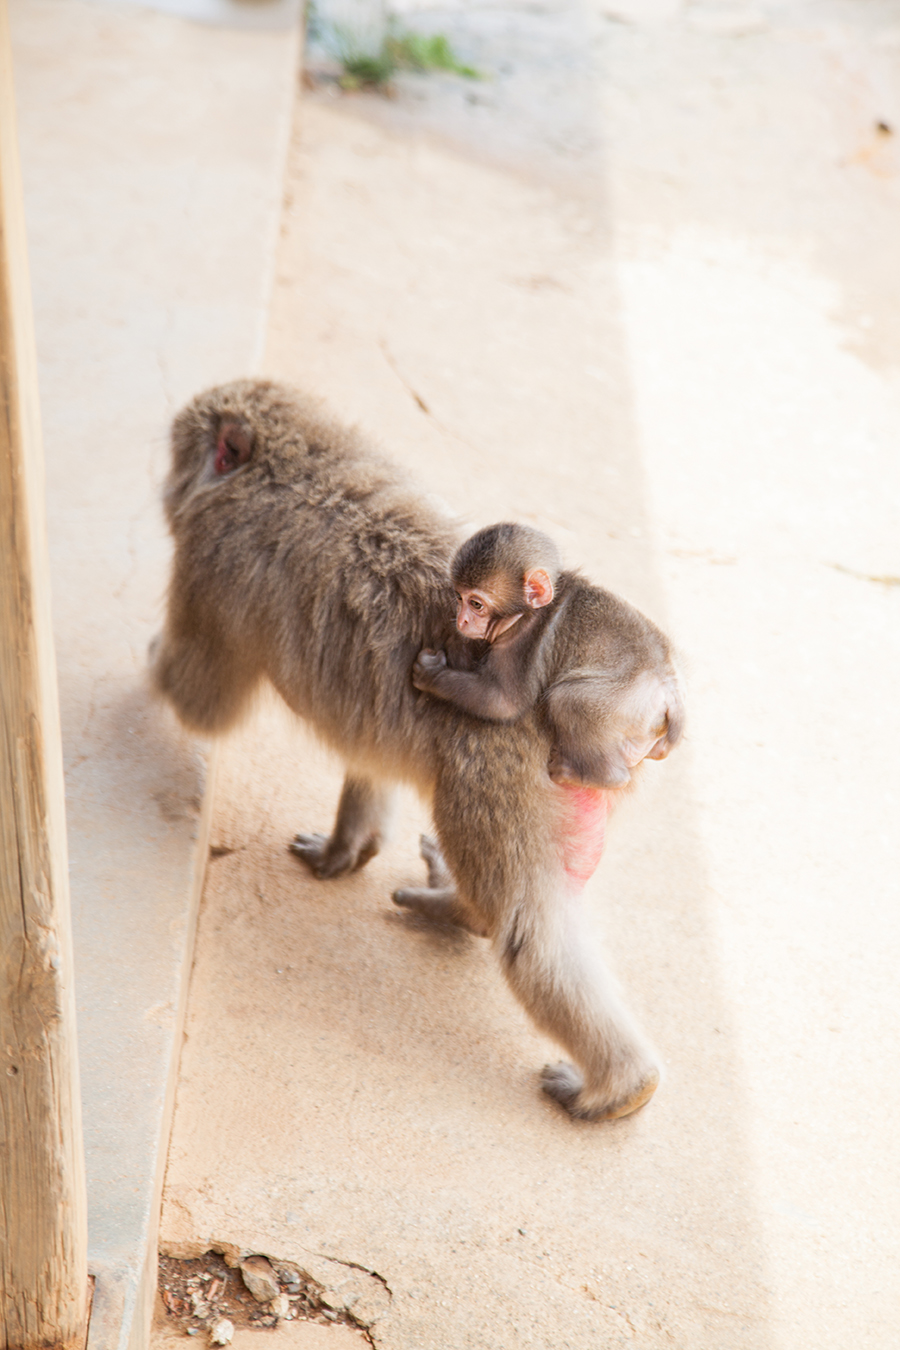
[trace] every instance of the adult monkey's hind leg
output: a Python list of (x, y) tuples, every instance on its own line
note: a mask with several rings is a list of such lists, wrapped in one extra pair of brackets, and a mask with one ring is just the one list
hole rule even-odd
[(458, 879), (467, 909), (482, 918), (510, 987), (537, 1027), (563, 1048), (572, 1062), (543, 1070), (542, 1088), (577, 1119), (608, 1120), (629, 1114), (648, 1102), (660, 1080), (656, 1058), (627, 1009), (588, 932), (580, 893), (600, 858), (609, 803), (605, 793), (555, 787), (547, 773), (548, 743), (535, 726), (524, 721), (507, 727), (480, 726), (477, 736), (459, 737), (460, 752), (443, 766), (434, 803), (435, 822), (449, 866)]
[(155, 690), (167, 698), (183, 724), (201, 735), (221, 735), (238, 724), (248, 709), (261, 677), (260, 665), (253, 652), (240, 653), (203, 624), (202, 617), (180, 608), (171, 600), (169, 620), (164, 631), (151, 641), (148, 652), (150, 674)]
[(303, 859), (318, 878), (327, 879), (360, 869), (379, 851), (387, 835), (393, 812), (394, 788), (348, 772), (344, 780), (334, 828), (331, 835), (299, 833), (289, 846), (290, 850)]
[(648, 1101), (658, 1085), (660, 1074), (654, 1055), (622, 1001), (613, 980), (585, 930), (579, 897), (550, 889), (532, 896), (530, 903), (514, 910), (494, 942), (509, 984), (538, 1027), (560, 1044), (575, 1062), (544, 1067), (541, 1087), (575, 1118), (599, 1121), (616, 1119), (636, 1111)]

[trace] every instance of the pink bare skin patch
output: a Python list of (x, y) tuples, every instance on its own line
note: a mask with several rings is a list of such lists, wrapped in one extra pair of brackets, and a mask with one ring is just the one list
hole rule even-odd
[(214, 465), (214, 473), (219, 476), (231, 473), (249, 461), (252, 453), (252, 438), (246, 429), (238, 422), (226, 421), (221, 425), (217, 438)]
[(596, 870), (604, 850), (607, 818), (614, 804), (615, 793), (608, 790), (575, 784), (559, 784), (557, 789), (566, 795), (562, 805), (561, 840), (563, 864), (566, 874), (574, 888), (580, 891)]

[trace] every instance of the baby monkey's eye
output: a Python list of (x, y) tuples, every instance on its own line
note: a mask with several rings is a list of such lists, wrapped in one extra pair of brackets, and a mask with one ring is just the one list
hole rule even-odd
[(482, 602), (476, 598), (472, 598), (469, 603), (473, 609), (477, 612), (482, 611), (484, 607)]

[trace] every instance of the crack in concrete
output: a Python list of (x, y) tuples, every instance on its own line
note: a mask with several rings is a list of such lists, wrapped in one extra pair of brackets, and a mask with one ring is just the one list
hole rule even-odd
[[(346, 1301), (339, 1286), (335, 1293), (342, 1303), (341, 1311), (346, 1318), (362, 1332), (366, 1340), (375, 1350), (376, 1344), (373, 1334), (373, 1327), (383, 1314), (379, 1312), (368, 1317), (357, 1312), (355, 1307), (360, 1300), (354, 1295), (350, 1301)], [(354, 1261), (340, 1257), (309, 1251), (306, 1256), (351, 1270), (357, 1271), (375, 1281), (382, 1287), (387, 1297), (390, 1306), (393, 1302), (393, 1293), (385, 1278), (376, 1271)], [(304, 1274), (322, 1289), (322, 1302), (328, 1307), (327, 1296), (330, 1291), (322, 1282), (320, 1271), (318, 1276), (304, 1267)]]
[(398, 379), (413, 399), (422, 412), (436, 421), (427, 403), (403, 375), (396, 363), (384, 339), (380, 339), (379, 344), (386, 361)]
[(352, 1269), (358, 1270), (370, 1276), (381, 1283), (392, 1299), (393, 1297), (392, 1291), (386, 1279), (374, 1270), (352, 1261), (322, 1253), (315, 1253), (323, 1259), (329, 1260)]
[(900, 576), (887, 574), (883, 575), (862, 573), (838, 563), (827, 563), (832, 569), (856, 579), (883, 586), (887, 588), (900, 586)]
[(443, 432), (475, 452), (480, 453), (480, 448), (475, 444), (442, 422), (432, 411), (428, 404), (410, 383), (401, 371), (390, 350), (385, 339), (380, 337), (378, 344), (386, 362), (398, 380), (423, 413)]

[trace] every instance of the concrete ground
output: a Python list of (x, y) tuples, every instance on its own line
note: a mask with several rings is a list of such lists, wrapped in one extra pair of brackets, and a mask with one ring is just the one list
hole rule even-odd
[[(649, 766), (641, 794), (622, 811), (588, 896), (630, 1000), (663, 1052), (669, 1074), (646, 1111), (616, 1125), (574, 1124), (537, 1091), (536, 1072), (553, 1053), (510, 998), (482, 941), (424, 926), (391, 908), (389, 890), (422, 874), (415, 843), (424, 813), (411, 801), (392, 847), (350, 881), (316, 883), (284, 849), (295, 828), (329, 826), (340, 769), (272, 703), (223, 748), (161, 1223), (161, 1249), (172, 1255), (257, 1252), (301, 1265), (367, 1329), (356, 1337), (388, 1350), (639, 1345), (704, 1350), (886, 1350), (897, 1343), (899, 1085), (893, 1056), (898, 1007), (897, 806), (900, 411), (900, 4), (891, 3), (546, 3), (417, 10), (408, 21), (444, 33), (491, 78), (403, 76), (396, 99), (341, 94), (325, 80), (298, 107), (264, 369), (317, 390), (371, 431), (455, 510), (479, 523), (511, 515), (548, 529), (573, 561), (662, 620), (683, 651), (691, 714), (689, 742), (664, 764)], [(338, 1346), (354, 1339), (351, 1329), (281, 1324), (280, 1341)], [(174, 1337), (161, 1317), (157, 1344)]]

